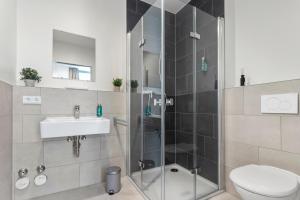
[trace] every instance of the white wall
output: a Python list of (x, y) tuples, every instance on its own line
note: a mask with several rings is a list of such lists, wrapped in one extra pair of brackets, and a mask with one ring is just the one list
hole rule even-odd
[(246, 75), (249, 79), (250, 84), (256, 84), (294, 79), (300, 79), (300, 61), (299, 57), (300, 49), (300, 25), (299, 21), (300, 17), (300, 0), (291, 0), (287, 1), (279, 0), (226, 0), (226, 20), (230, 27), (226, 26), (227, 32), (226, 44), (230, 46), (226, 48), (232, 51), (226, 57), (227, 61), (226, 65), (227, 71), (227, 79), (232, 79), (229, 74), (234, 74), (234, 81), (227, 80), (227, 87), (238, 86), (242, 67)]
[[(17, 37), (17, 76), (22, 67), (31, 67), (37, 69), (43, 78), (41, 83), (37, 86), (59, 88), (70, 87), (87, 88), (93, 90), (113, 90), (112, 81), (113, 77), (120, 77), (125, 78), (126, 70), (126, 1), (122, 0), (25, 0), (18, 0), (17, 11), (18, 32)], [(87, 82), (52, 79), (52, 39), (53, 29), (59, 30), (97, 39), (96, 40), (96, 82)], [(23, 85), (23, 81), (17, 80), (17, 85)]]
[(13, 84), (15, 83), (15, 78), (16, 56), (16, 1), (14, 0), (0, 0), (0, 45), (0, 80), (8, 83)]

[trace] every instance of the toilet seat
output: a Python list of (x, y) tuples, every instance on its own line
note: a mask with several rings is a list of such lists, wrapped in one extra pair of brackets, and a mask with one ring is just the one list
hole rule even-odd
[(294, 193), (298, 190), (298, 179), (297, 175), (282, 169), (277, 168), (269, 166), (247, 165), (233, 170), (230, 175), (230, 179), (238, 186), (250, 192), (265, 196), (278, 198), (290, 195)]

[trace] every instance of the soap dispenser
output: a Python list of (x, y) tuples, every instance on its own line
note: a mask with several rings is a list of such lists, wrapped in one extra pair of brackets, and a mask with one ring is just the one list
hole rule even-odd
[(102, 105), (100, 104), (98, 104), (97, 109), (97, 117), (102, 117), (103, 113)]

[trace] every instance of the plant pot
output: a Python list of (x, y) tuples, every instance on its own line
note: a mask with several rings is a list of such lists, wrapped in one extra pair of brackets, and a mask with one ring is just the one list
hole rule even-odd
[(115, 86), (114, 89), (115, 92), (120, 92), (120, 87)]
[(25, 79), (24, 82), (25, 82), (25, 86), (30, 87), (35, 87), (36, 80)]
[(134, 93), (136, 93), (137, 92), (137, 88), (131, 88), (131, 92)]

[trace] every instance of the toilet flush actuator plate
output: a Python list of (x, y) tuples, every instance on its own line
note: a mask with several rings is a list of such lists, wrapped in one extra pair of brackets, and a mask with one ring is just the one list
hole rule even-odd
[(287, 114), (298, 114), (298, 93), (289, 93), (285, 94), (280, 94), (266, 95), (262, 95), (261, 98), (261, 113), (268, 113)]

